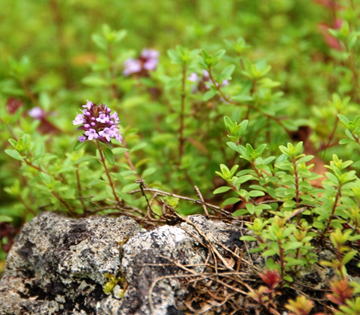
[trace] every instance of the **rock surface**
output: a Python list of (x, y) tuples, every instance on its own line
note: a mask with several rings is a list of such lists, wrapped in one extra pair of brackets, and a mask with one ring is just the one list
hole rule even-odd
[[(222, 222), (208, 220), (202, 216), (189, 216), (186, 222), (176, 226), (162, 226), (150, 231), (143, 229), (133, 220), (127, 217), (96, 216), (80, 219), (70, 219), (54, 213), (43, 213), (24, 226), (9, 254), (5, 272), (0, 282), (0, 314), (123, 314), (182, 314), (178, 307), (185, 292), (181, 285), (181, 270), (170, 262), (175, 261), (185, 265), (198, 265), (195, 270), (200, 271), (206, 258), (206, 249), (201, 244), (205, 237), (214, 243), (219, 252), (224, 251), (224, 246), (230, 247), (239, 242), (238, 228)], [(103, 293), (110, 286), (110, 294)], [(109, 279), (116, 280), (109, 284)]]

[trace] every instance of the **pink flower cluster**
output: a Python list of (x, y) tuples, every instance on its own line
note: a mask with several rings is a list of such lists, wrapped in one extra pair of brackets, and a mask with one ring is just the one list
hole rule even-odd
[(123, 74), (127, 76), (132, 75), (148, 76), (149, 72), (155, 70), (158, 64), (159, 53), (157, 50), (151, 49), (143, 49), (139, 57), (137, 58), (131, 58), (125, 61)]
[(110, 109), (105, 105), (97, 105), (89, 101), (83, 106), (82, 113), (77, 115), (73, 121), (73, 125), (80, 125), (79, 129), (84, 131), (83, 135), (79, 137), (79, 141), (83, 142), (87, 140), (96, 140), (104, 142), (110, 142), (112, 138), (113, 138), (121, 142), (122, 138), (118, 130), (119, 118), (117, 112), (111, 113)]

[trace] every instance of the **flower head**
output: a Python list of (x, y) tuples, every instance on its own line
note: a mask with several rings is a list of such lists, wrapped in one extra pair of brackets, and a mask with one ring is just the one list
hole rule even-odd
[(128, 76), (129, 75), (141, 72), (142, 68), (142, 66), (140, 60), (131, 58), (127, 60), (126, 60), (124, 64), (124, 72), (123, 70), (124, 75)]
[(73, 124), (80, 126), (79, 129), (83, 130), (84, 134), (79, 137), (79, 141), (83, 142), (87, 140), (98, 140), (104, 142), (110, 142), (112, 138), (113, 138), (121, 142), (122, 138), (119, 132), (118, 126), (119, 120), (118, 116), (116, 112), (112, 113), (110, 109), (105, 105), (97, 105), (89, 101), (83, 106), (82, 113), (77, 115), (73, 121)]
[(151, 49), (143, 49), (139, 57), (135, 59), (131, 58), (125, 61), (123, 74), (126, 76), (133, 75), (144, 76), (148, 76), (150, 71), (154, 71), (156, 68), (158, 64), (159, 53), (157, 50)]
[(30, 117), (34, 118), (35, 119), (39, 119), (39, 120), (44, 118), (45, 116), (45, 112), (42, 108), (38, 107), (33, 107), (28, 113)]

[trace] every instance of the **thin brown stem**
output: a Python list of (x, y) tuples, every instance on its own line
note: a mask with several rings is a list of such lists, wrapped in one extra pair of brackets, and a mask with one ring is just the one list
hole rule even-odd
[(180, 113), (180, 117), (179, 132), (178, 130), (179, 136), (179, 145), (178, 149), (179, 163), (180, 164), (182, 157), (184, 153), (185, 137), (184, 138), (185, 120), (185, 115), (186, 95), (186, 82), (187, 68), (186, 64), (183, 64), (182, 69), (182, 76), (181, 93), (181, 97), (180, 101), (181, 105)]
[[(211, 67), (208, 68), (209, 78), (210, 80), (213, 85), (219, 94), (222, 98), (224, 100), (228, 103), (230, 104), (237, 105), (245, 106), (245, 105), (237, 102), (231, 99), (226, 95), (224, 93), (221, 88), (220, 84), (215, 80), (213, 76), (212, 69)], [(246, 105), (247, 106), (252, 106), (250, 105)]]
[[(300, 195), (299, 180), (299, 176), (296, 161), (296, 159), (295, 158), (292, 162), (294, 174), (294, 180), (295, 190), (295, 194), (296, 208), (299, 208), (300, 202)], [(298, 216), (298, 222), (300, 217), (301, 216)]]
[[(136, 168), (131, 159), (131, 157), (129, 151), (125, 151), (127, 152), (124, 152), (124, 155), (126, 162), (131, 170), (135, 172), (139, 180), (141, 180), (140, 176), (137, 173), (137, 172)], [(125, 139), (122, 139), (122, 143), (123, 147), (127, 149), (128, 147), (127, 143)]]
[(59, 202), (65, 206), (65, 207), (69, 212), (70, 213), (74, 213), (74, 209), (60, 196), (57, 192), (53, 191), (51, 191), (51, 193)]
[(41, 173), (45, 174), (52, 177), (57, 180), (63, 183), (65, 183), (65, 181), (64, 177), (59, 177), (51, 174), (42, 168), (36, 165), (35, 165), (27, 159), (24, 159), (25, 164), (34, 169), (40, 172)]
[(28, 213), (32, 213), (30, 214), (36, 215), (36, 211), (31, 208), (24, 199), (25, 198), (22, 198), (21, 196), (19, 197), (21, 202), (24, 206), (27, 212)]
[[(144, 187), (143, 190), (146, 191), (155, 193), (159, 195), (168, 196), (170, 196), (176, 198), (193, 202), (200, 205), (205, 204), (206, 206), (215, 210), (221, 211), (223, 210), (221, 207), (205, 202), (204, 203), (200, 200), (176, 194), (167, 192), (166, 191), (162, 191), (158, 189), (152, 188), (148, 188)], [(130, 192), (132, 194), (137, 193), (142, 191), (139, 190), (135, 190)]]
[(105, 160), (104, 154), (100, 145), (98, 141), (96, 141), (97, 146), (100, 156), (102, 165), (103, 165), (105, 172), (109, 182), (110, 186), (112, 190), (113, 195), (116, 201), (120, 206), (122, 203), (118, 196), (116, 192), (114, 183), (113, 182)]
[(279, 253), (280, 267), (280, 273), (282, 281), (284, 279), (285, 271), (285, 256), (284, 249), (282, 245), (282, 241), (281, 240), (277, 240), (278, 245), (279, 249)]
[[(320, 152), (321, 151), (325, 150), (329, 148), (334, 144), (333, 141), (333, 140), (335, 136), (336, 131), (338, 127), (339, 122), (339, 118), (336, 116), (335, 122), (332, 130), (328, 138), (326, 143), (321, 146), (317, 151), (316, 153)], [(336, 141), (335, 144), (337, 144)]]
[(84, 203), (82, 191), (82, 188), (80, 178), (80, 174), (78, 166), (75, 172), (77, 184), (77, 188), (80, 201), (81, 204), (84, 212), (86, 212), (86, 207)]
[(202, 207), (204, 211), (206, 217), (210, 216), (209, 215), (208, 210), (206, 206), (205, 201), (201, 192), (199, 188), (195, 185), (194, 188), (197, 193), (199, 197), (202, 202)]
[(148, 213), (147, 214), (148, 217), (152, 218), (152, 215), (154, 212), (151, 206), (151, 203), (150, 203), (148, 198), (144, 190), (145, 186), (144, 182), (142, 179), (138, 181), (139, 183), (139, 185), (141, 192), (145, 199), (146, 200)]
[(341, 197), (341, 193), (342, 185), (339, 185), (335, 198), (335, 200), (333, 206), (331, 210), (331, 212), (326, 224), (325, 228), (319, 238), (320, 242), (322, 241), (327, 232), (334, 217), (337, 206), (338, 203)]

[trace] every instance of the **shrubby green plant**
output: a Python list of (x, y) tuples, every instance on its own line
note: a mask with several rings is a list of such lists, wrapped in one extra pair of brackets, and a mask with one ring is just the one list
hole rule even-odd
[[(0, 25), (0, 33), (6, 41), (0, 45), (0, 139), (1, 143), (0, 204), (0, 260), (4, 259), (16, 232), (23, 223), (45, 210), (61, 211), (76, 217), (94, 214), (128, 214), (148, 225), (171, 222), (170, 209), (182, 215), (220, 210), (237, 220), (245, 220), (250, 233), (242, 237), (243, 242), (250, 242), (252, 255), (261, 254), (268, 269), (261, 276), (267, 287), (254, 288), (249, 295), (273, 309), (281, 288), (292, 285), (318, 258), (324, 248), (330, 248), (335, 256), (321, 263), (334, 270), (338, 281), (348, 281), (331, 287), (332, 294), (349, 285), (348, 279), (358, 261), (357, 243), (360, 226), (359, 146), (360, 142), (359, 83), (359, 6), (352, 0), (205, 1), (193, 3), (159, 0), (148, 3), (136, 0), (131, 2), (83, 0), (62, 1), (54, 0), (32, 2), (3, 0), (2, 11), (10, 19)], [(97, 110), (91, 114), (100, 125), (87, 127), (82, 116), (77, 117), (84, 142), (77, 141), (81, 133), (72, 122), (87, 99), (94, 101)], [(288, 303), (287, 309), (295, 314), (308, 314), (314, 305), (311, 301), (300, 297)], [(339, 314), (349, 314), (358, 308), (357, 290), (339, 304)], [(104, 104), (119, 115), (115, 132), (98, 110), (106, 108)], [(117, 281), (110, 277), (108, 293)]]
[[(316, 187), (310, 183), (320, 177), (310, 169), (315, 165), (309, 164), (313, 157), (303, 154), (303, 145), (300, 141), (296, 146), (290, 143), (286, 146), (280, 146), (281, 156), (263, 156), (266, 146), (262, 145), (255, 149), (250, 145), (243, 146), (230, 141), (227, 145), (239, 153), (239, 157), (247, 162), (249, 168), (243, 168), (238, 172), (239, 165), (234, 165), (230, 171), (225, 165), (221, 165), (221, 169), (218, 173), (229, 185), (216, 188), (215, 194), (231, 191), (236, 195), (224, 201), (224, 205), (238, 203), (238, 209), (232, 215), (239, 216), (250, 216), (252, 219), (248, 226), (255, 236), (242, 236), (244, 241), (257, 241), (259, 246), (255, 251), (261, 251), (264, 257), (279, 257), (276, 265), (273, 259), (267, 259), (268, 267), (280, 269), (282, 278), (291, 279), (289, 275), (285, 277), (286, 270), (296, 271), (299, 267), (312, 264), (317, 261), (314, 249), (314, 238), (321, 243), (331, 228), (339, 228), (357, 221), (358, 211), (353, 211), (358, 205), (358, 197), (356, 192), (359, 188), (360, 181), (354, 170), (345, 171), (351, 165), (352, 161), (343, 162), (335, 154), (330, 164), (321, 188)], [(346, 259), (345, 265), (350, 258), (350, 253)], [(348, 229), (346, 235), (352, 232)], [(357, 253), (351, 252), (352, 256)]]

